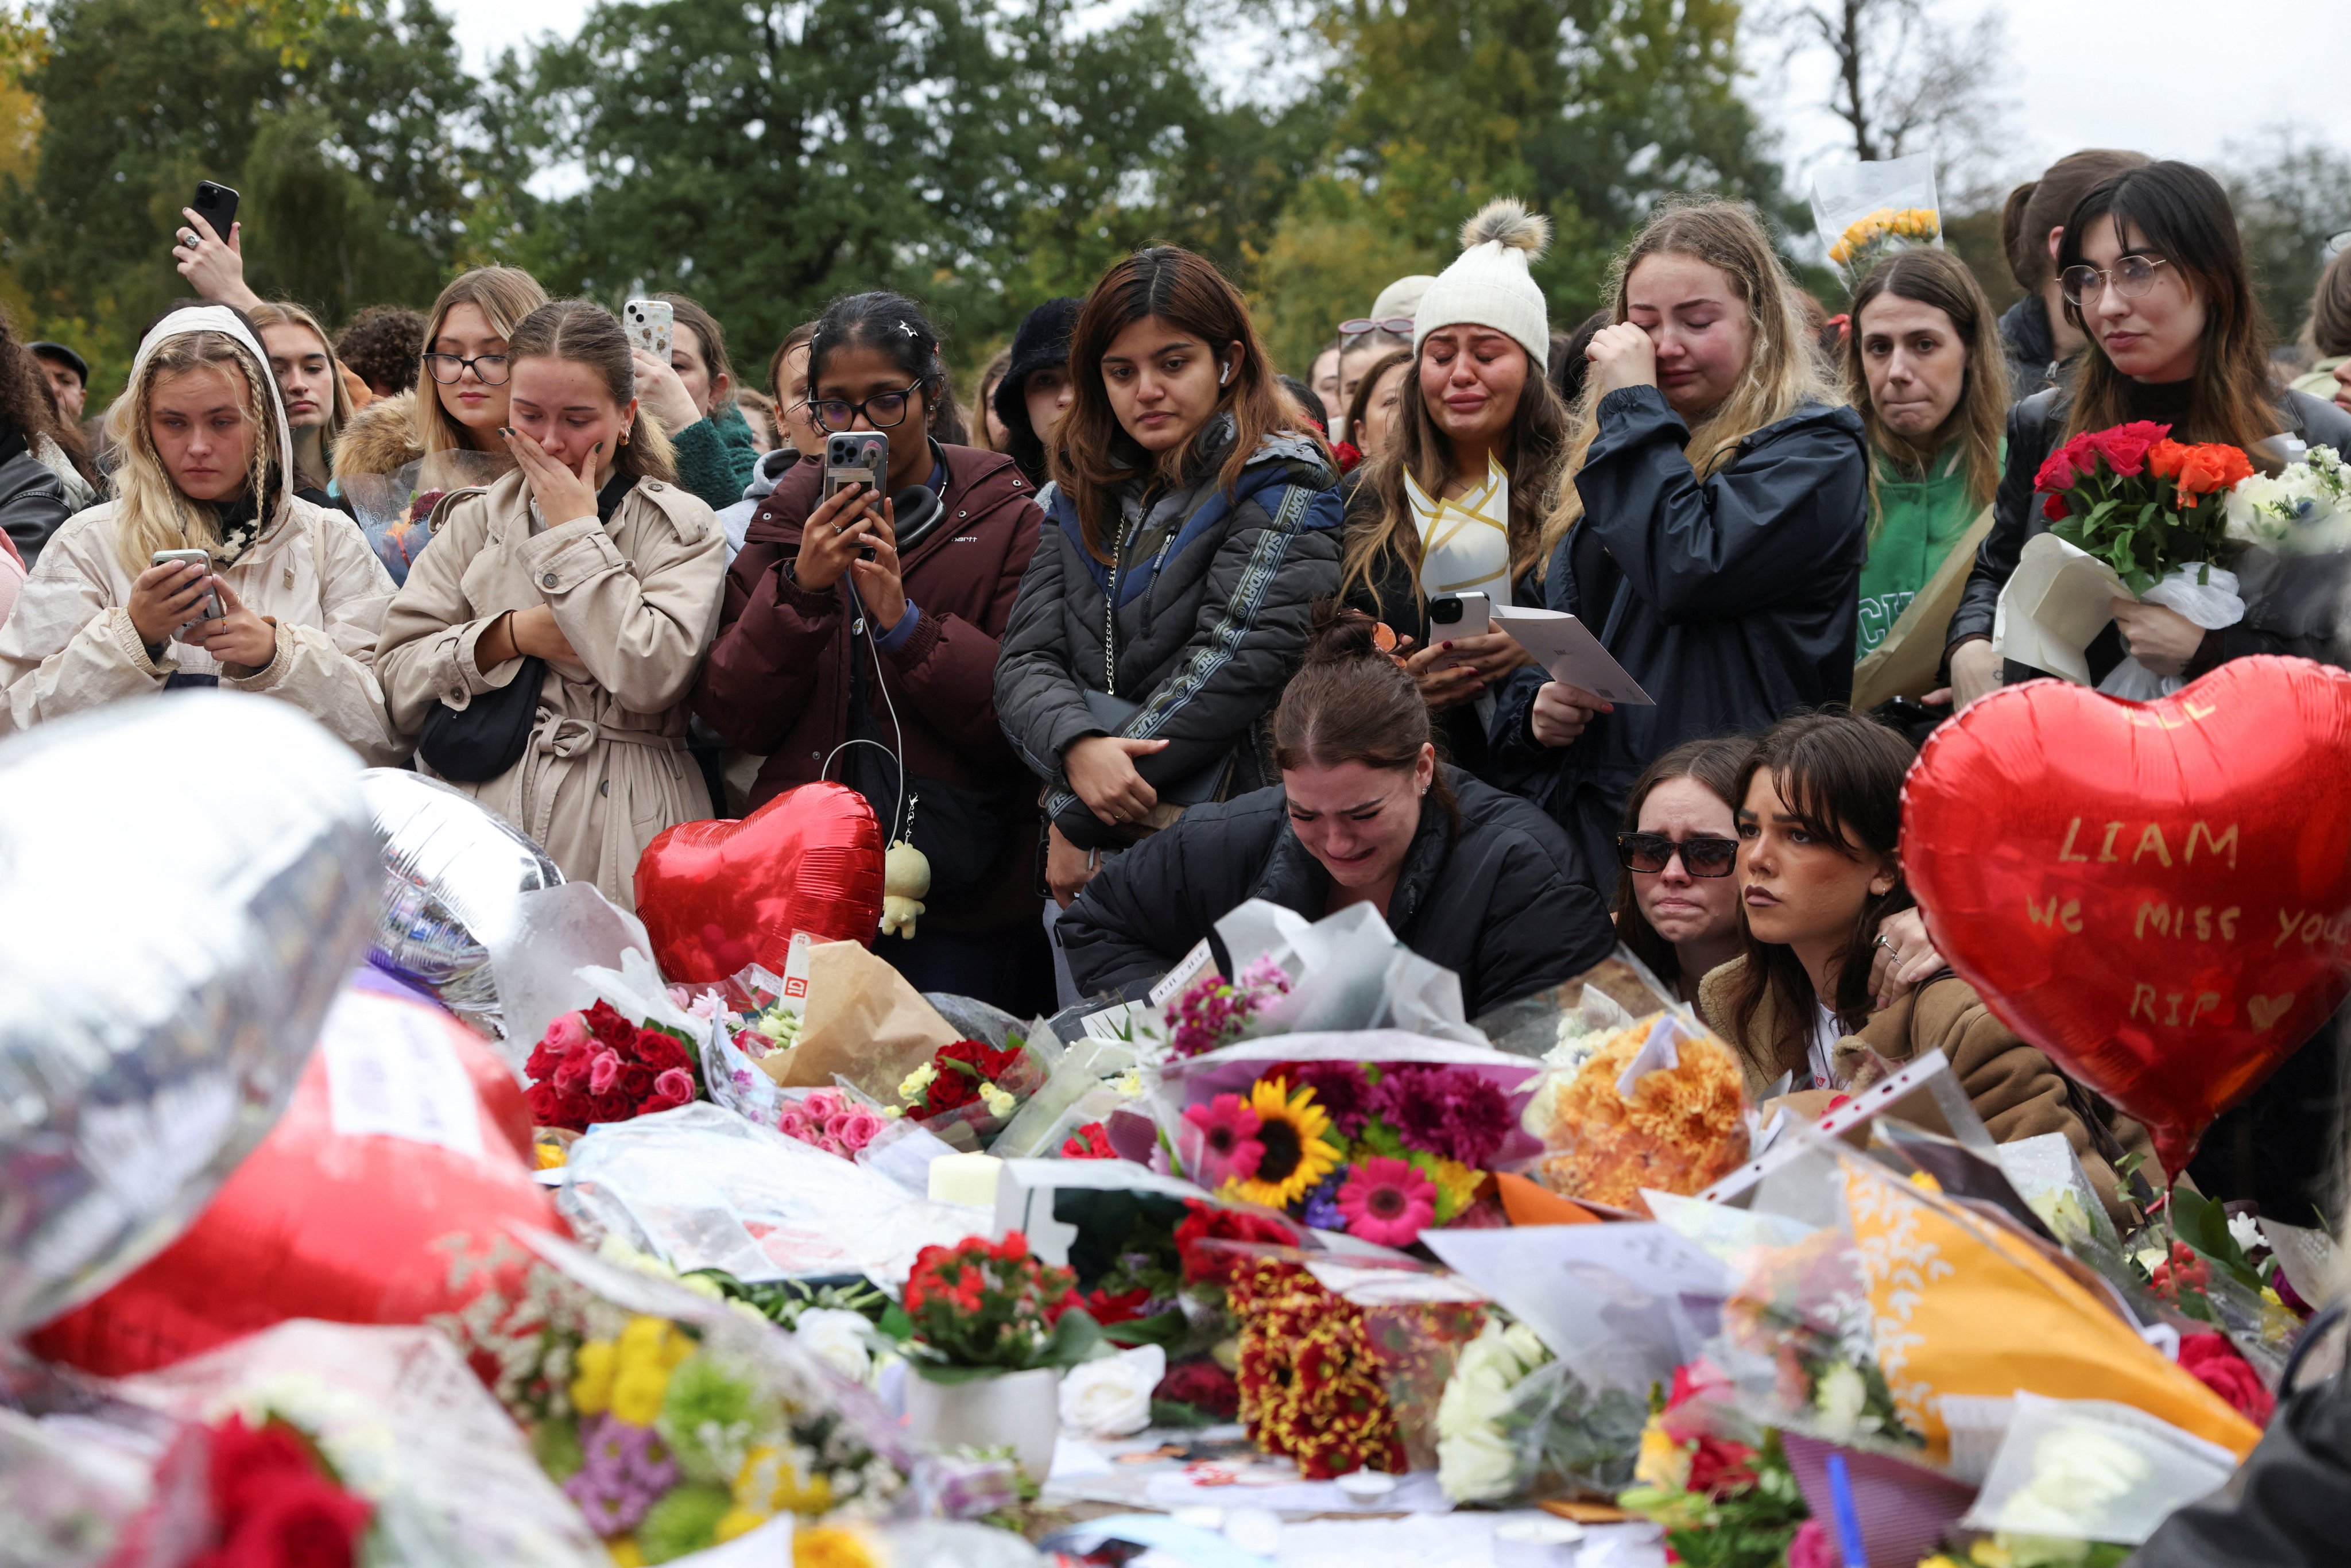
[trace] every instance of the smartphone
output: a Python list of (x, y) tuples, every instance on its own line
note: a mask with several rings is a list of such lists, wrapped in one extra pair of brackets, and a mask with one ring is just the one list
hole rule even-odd
[[(1482, 591), (1437, 596), (1428, 602), (1430, 644), (1485, 635), (1491, 630), (1489, 595)], [(1431, 668), (1445, 668), (1461, 662), (1458, 658), (1441, 658), (1432, 661)]]
[[(156, 566), (191, 561), (210, 570), (212, 556), (204, 549), (191, 549), (155, 551), (150, 564)], [(216, 592), (207, 591), (196, 619), (206, 620), (221, 618), (224, 614)]]
[[(864, 486), (877, 503), (887, 494), (884, 488), (888, 468), (888, 439), (885, 433), (872, 431), (831, 434), (827, 436), (821, 496), (825, 500), (851, 486)], [(869, 544), (860, 551), (864, 559), (874, 559), (874, 549)], [(879, 517), (878, 505), (871, 515)]]
[(667, 301), (645, 298), (633, 298), (625, 302), (622, 317), (625, 331), (632, 347), (648, 353), (664, 364), (669, 364), (674, 337), (674, 308)]
[(231, 187), (208, 180), (199, 181), (191, 207), (210, 225), (217, 238), (225, 243), (229, 242), (239, 203), (239, 193)]

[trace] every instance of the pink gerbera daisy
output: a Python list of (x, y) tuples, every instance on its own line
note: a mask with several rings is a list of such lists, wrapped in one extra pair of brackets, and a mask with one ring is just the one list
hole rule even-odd
[(1183, 1115), (1198, 1146), (1196, 1179), (1213, 1190), (1228, 1179), (1247, 1180), (1254, 1176), (1266, 1150), (1257, 1135), (1261, 1120), (1239, 1094), (1224, 1093), (1203, 1104), (1187, 1107)]
[(1433, 1182), (1413, 1165), (1401, 1159), (1375, 1156), (1356, 1164), (1337, 1197), (1337, 1206), (1345, 1218), (1348, 1234), (1376, 1244), (1400, 1247), (1410, 1243), (1434, 1221), (1436, 1191)]

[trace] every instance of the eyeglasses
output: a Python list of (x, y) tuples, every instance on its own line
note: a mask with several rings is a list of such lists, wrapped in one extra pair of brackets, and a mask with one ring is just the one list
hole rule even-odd
[(1628, 832), (1616, 835), (1615, 843), (1620, 862), (1625, 869), (1647, 875), (1664, 873), (1678, 852), (1687, 875), (1703, 878), (1723, 877), (1732, 873), (1738, 848), (1738, 840), (1709, 836), (1694, 836), (1677, 843), (1665, 833)]
[(2351, 247), (2351, 229), (2343, 229), (2331, 234), (2321, 248), (2319, 259), (2324, 263), (2332, 261), (2335, 256)]
[(2063, 295), (2078, 308), (2097, 298), (2110, 283), (2123, 298), (2143, 298), (2156, 285), (2158, 269), (2168, 264), (2166, 258), (2130, 255), (2119, 257), (2111, 271), (2085, 264), (2067, 268), (2060, 278)]
[(1337, 329), (1342, 336), (1357, 336), (1377, 331), (1384, 331), (1393, 335), (1407, 337), (1414, 332), (1415, 318), (1408, 316), (1397, 316), (1383, 319), (1355, 319), (1341, 322)]
[(847, 431), (861, 413), (874, 429), (893, 428), (904, 423), (911, 396), (925, 385), (919, 381), (900, 391), (879, 393), (859, 403), (841, 399), (809, 400), (808, 404), (817, 423), (831, 431)]
[(480, 382), (489, 385), (504, 384), (508, 378), (508, 357), (503, 354), (485, 355), (468, 359), (451, 354), (427, 353), (423, 359), (435, 382), (446, 384), (457, 382), (466, 368), (472, 368)]

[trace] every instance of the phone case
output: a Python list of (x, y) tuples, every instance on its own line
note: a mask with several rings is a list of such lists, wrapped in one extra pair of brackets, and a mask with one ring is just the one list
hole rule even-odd
[[(879, 433), (862, 432), (852, 434), (835, 434), (828, 437), (822, 495), (826, 499), (851, 484), (864, 485), (877, 492), (883, 491), (886, 479), (888, 459), (887, 438)], [(836, 462), (837, 455), (849, 460)]]
[(624, 329), (632, 347), (643, 350), (666, 363), (670, 355), (674, 336), (674, 307), (664, 300), (631, 299), (624, 304), (622, 317)]

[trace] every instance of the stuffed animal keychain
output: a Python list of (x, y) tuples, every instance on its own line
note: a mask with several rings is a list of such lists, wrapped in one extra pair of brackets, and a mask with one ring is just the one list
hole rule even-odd
[(909, 800), (905, 836), (893, 841), (885, 853), (883, 909), (879, 928), (882, 935), (895, 933), (909, 940), (915, 936), (917, 918), (926, 911), (923, 899), (931, 892), (932, 873), (926, 856), (911, 842), (913, 814), (919, 802), (919, 795)]

